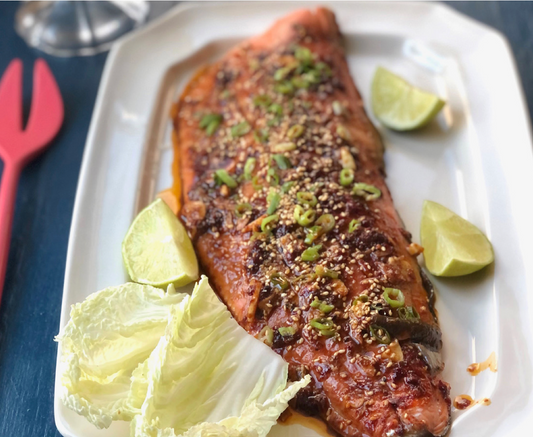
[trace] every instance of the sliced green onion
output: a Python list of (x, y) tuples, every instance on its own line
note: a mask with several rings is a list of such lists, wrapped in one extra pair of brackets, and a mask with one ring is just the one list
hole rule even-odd
[(305, 234), (306, 232), (304, 243), (310, 246), (314, 243), (319, 236), (319, 232), (320, 228), (317, 226), (312, 226), (309, 228), (305, 228)]
[(249, 132), (251, 129), (251, 127), (249, 123), (245, 121), (243, 121), (231, 127), (231, 136), (234, 138), (242, 136)]
[[(326, 314), (330, 312), (335, 308), (334, 305), (327, 304), (323, 302), (321, 302), (316, 296), (313, 301), (310, 305), (310, 307), (320, 309), (320, 311)], [(316, 324), (325, 325), (318, 320), (319, 319), (314, 319)], [(317, 328), (320, 329), (329, 329), (329, 327), (327, 328)]]
[(317, 260), (320, 256), (319, 252), (323, 245), (319, 244), (308, 248), (302, 253), (301, 257), (303, 261), (310, 262)]
[(213, 122), (209, 124), (205, 130), (205, 131), (208, 136), (212, 136), (215, 132), (220, 124), (220, 122)]
[(235, 206), (235, 214), (238, 218), (242, 218), (247, 211), (251, 211), (252, 209), (252, 205), (249, 203), (241, 203)]
[(272, 329), (267, 324), (260, 332), (257, 338), (264, 343), (270, 347), (272, 346), (274, 337), (274, 333)]
[(327, 233), (332, 230), (335, 226), (335, 219), (333, 215), (331, 214), (323, 214), (317, 219), (316, 224), (320, 227), (320, 231), (319, 234), (322, 235)]
[(326, 314), (330, 312), (335, 308), (334, 305), (323, 303), (321, 303), (319, 307), (320, 311), (321, 311)]
[(276, 172), (276, 169), (274, 168), (269, 168), (267, 172), (267, 180), (271, 186), (275, 186), (279, 185), (279, 177)]
[(281, 81), (285, 79), (290, 74), (293, 69), (293, 68), (289, 66), (287, 67), (283, 67), (276, 70), (274, 74), (274, 80), (279, 81)]
[(270, 231), (275, 227), (275, 223), (278, 221), (279, 217), (277, 214), (273, 214), (266, 217), (262, 220), (261, 225), (261, 230), (262, 232), (266, 232)]
[(295, 87), (299, 89), (308, 89), (311, 83), (302, 76), (296, 76), (291, 79), (291, 84)]
[(358, 196), (364, 197), (365, 200), (370, 201), (378, 199), (381, 195), (381, 190), (375, 186), (364, 183), (355, 183), (352, 189), (352, 193)]
[(354, 178), (354, 172), (352, 169), (348, 168), (343, 168), (340, 173), (340, 184), (343, 186), (348, 186), (353, 182)]
[(297, 199), (300, 204), (304, 204), (313, 207), (318, 203), (318, 201), (315, 195), (309, 192), (298, 192), (297, 195)]
[(278, 330), (279, 334), (283, 336), (291, 336), (295, 334), (296, 333), (296, 329), (294, 327), (290, 326), (288, 327), (279, 327)]
[(370, 325), (370, 330), (371, 336), (375, 338), (380, 344), (390, 344), (391, 340), (391, 339), (390, 335), (386, 329), (380, 326), (376, 325)]
[(333, 329), (327, 329), (325, 330), (321, 330), (319, 331), (321, 336), (328, 337), (332, 337), (336, 335), (338, 333)]
[(304, 212), (304, 209), (299, 205), (298, 204), (295, 208), (294, 214), (294, 218), (297, 222), (299, 224), (302, 226), (308, 226), (313, 223), (316, 217), (316, 213), (314, 209), (310, 209)]
[(250, 157), (249, 157), (246, 162), (244, 166), (244, 170), (243, 173), (245, 180), (251, 180), (252, 178), (252, 173), (255, 167), (256, 163), (256, 158)]
[(263, 128), (265, 129), (256, 130), (253, 132), (253, 136), (255, 140), (259, 143), (265, 143), (268, 141), (269, 133), (267, 128)]
[(270, 281), (273, 287), (277, 288), (281, 290), (287, 290), (289, 287), (289, 282), (284, 276), (279, 273), (273, 273), (270, 277)]
[(342, 115), (344, 111), (344, 109), (342, 105), (339, 101), (334, 101), (332, 104), (333, 113), (338, 116)]
[(281, 153), (295, 150), (296, 148), (296, 144), (292, 142), (285, 142), (283, 143), (279, 143), (273, 146), (272, 149), (275, 152)]
[(306, 211), (302, 214), (298, 220), (298, 223), (302, 226), (308, 226), (313, 223), (316, 217), (316, 212), (311, 209)]
[(358, 301), (359, 302), (365, 303), (369, 301), (369, 297), (366, 295), (362, 294), (355, 298), (353, 302), (353, 305), (356, 305)]
[(333, 279), (337, 279), (339, 277), (339, 273), (333, 270), (329, 269), (326, 268), (320, 265), (316, 266), (315, 271), (316, 275), (320, 277), (328, 277)]
[(399, 318), (403, 320), (416, 320), (420, 318), (419, 314), (418, 313), (414, 307), (409, 306), (407, 307), (401, 307), (397, 310)]
[(291, 94), (294, 90), (294, 88), (293, 84), (289, 81), (283, 81), (285, 82), (278, 83), (274, 86), (274, 90), (279, 93), (287, 95), (287, 94)]
[(281, 198), (280, 194), (273, 192), (275, 193), (270, 193), (267, 199), (269, 201), (269, 205), (267, 211), (267, 215), (272, 215), (277, 209), (279, 205)]
[(268, 108), (268, 112), (281, 116), (283, 113), (283, 109), (281, 105), (276, 103), (272, 103)]
[(267, 95), (258, 95), (253, 98), (253, 104), (256, 106), (268, 107), (271, 103), (271, 98)]
[(308, 274), (304, 274), (293, 279), (293, 283), (307, 282), (311, 282), (315, 280), (316, 279), (316, 275), (313, 273), (306, 273)]
[(259, 180), (258, 176), (254, 176), (253, 178), (252, 176), (252, 185), (255, 191), (258, 191), (262, 189), (263, 187), (263, 185), (258, 182)]
[(272, 159), (276, 162), (277, 165), (280, 170), (286, 170), (292, 168), (292, 165), (289, 159), (283, 155), (279, 154), (274, 154), (276, 155), (272, 155)]
[(317, 70), (310, 70), (302, 75), (301, 78), (309, 84), (316, 84), (320, 82), (321, 80), (321, 73)]
[(335, 337), (333, 336), (337, 335), (337, 331), (334, 329), (326, 329), (324, 330), (320, 330), (319, 333), (321, 336), (328, 337)]
[(313, 57), (312, 53), (309, 48), (301, 46), (296, 46), (294, 55), (296, 59), (307, 65), (311, 64), (313, 61)]
[(293, 186), (294, 186), (296, 182), (294, 181), (287, 181), (289, 182), (285, 182), (282, 186), (282, 192), (284, 193), (288, 193)]
[(302, 206), (298, 205), (296, 205), (293, 216), (294, 220), (297, 221), (300, 219), (304, 212), (304, 210)]
[(348, 232), (351, 233), (358, 229), (359, 228), (361, 224), (359, 220), (355, 219), (352, 219), (349, 225)]
[(199, 124), (200, 128), (205, 130), (206, 134), (210, 136), (214, 133), (221, 123), (223, 119), (222, 115), (218, 114), (208, 114), (203, 116)]
[(318, 226), (313, 226), (305, 229), (306, 235), (306, 237), (304, 241), (306, 245), (311, 245), (319, 236), (320, 227)]
[(339, 137), (347, 141), (351, 141), (352, 138), (350, 133), (349, 131), (344, 125), (340, 124), (339, 124), (336, 129), (336, 132)]
[(320, 331), (326, 330), (330, 330), (333, 328), (334, 324), (331, 320), (329, 320), (321, 318), (316, 318), (309, 321), (310, 325)]
[(236, 188), (238, 185), (234, 178), (228, 174), (228, 172), (224, 169), (220, 169), (215, 171), (214, 179), (218, 186), (219, 185), (224, 184), (228, 186), (230, 188)]
[(333, 322), (329, 320), (320, 318), (316, 318), (311, 320), (310, 323), (311, 326), (319, 330), (324, 330), (331, 329), (333, 326)]
[(293, 139), (298, 138), (303, 135), (305, 129), (303, 125), (297, 124), (290, 127), (287, 133), (288, 138)]
[(277, 194), (275, 190), (274, 189), (270, 189), (266, 197), (266, 202), (269, 203), (270, 203), (276, 194)]
[(390, 307), (395, 308), (403, 307), (405, 304), (405, 298), (403, 293), (400, 289), (392, 288), (384, 288), (383, 299), (388, 303)]
[(218, 121), (221, 122), (223, 117), (219, 114), (213, 113), (211, 114), (207, 114), (202, 117), (199, 123), (199, 127), (203, 129), (207, 128), (208, 125), (214, 121)]

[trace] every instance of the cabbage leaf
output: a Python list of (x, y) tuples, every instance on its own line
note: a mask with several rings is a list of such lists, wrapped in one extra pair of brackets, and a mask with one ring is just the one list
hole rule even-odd
[(220, 302), (204, 277), (196, 287), (192, 294), (171, 310), (171, 320), (164, 336), (148, 360), (148, 391), (140, 413), (132, 423), (131, 434), (136, 437), (225, 435), (232, 436), (265, 436), (300, 388), (308, 384), (309, 377), (286, 389), (288, 364), (268, 347), (248, 334), (231, 316), (225, 305)]
[(113, 420), (131, 420), (131, 435), (135, 437), (265, 437), (298, 390), (310, 382), (309, 376), (287, 387), (288, 365), (281, 357), (241, 328), (210, 287), (206, 278), (202, 277), (191, 295), (175, 293), (172, 289), (165, 291), (149, 286), (129, 283), (97, 292), (72, 308), (70, 321), (56, 339), (61, 342), (60, 378), (62, 402), (99, 428), (108, 427)]
[[(67, 406), (85, 417), (98, 428), (107, 428), (113, 420), (130, 420), (138, 413), (146, 394), (145, 378), (141, 377), (146, 361), (160, 340), (167, 327), (171, 308), (183, 300), (186, 294), (166, 293), (160, 289), (145, 285), (127, 283), (119, 286), (107, 288), (91, 295), (84, 301), (72, 306), (69, 323), (55, 339), (61, 343), (60, 374), (62, 400)], [(132, 380), (132, 375), (137, 375), (137, 379)]]

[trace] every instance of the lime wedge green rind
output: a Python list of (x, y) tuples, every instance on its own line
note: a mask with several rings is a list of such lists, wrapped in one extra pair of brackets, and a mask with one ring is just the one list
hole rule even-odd
[(163, 200), (157, 199), (137, 215), (128, 231), (122, 245), (122, 253), (125, 266), (132, 281), (157, 287), (165, 287), (172, 283), (175, 287), (180, 287), (198, 279), (199, 272), (196, 256), (191, 242), (183, 225)]
[(463, 276), (480, 270), (494, 261), (494, 255), (492, 245), (483, 233), (474, 225), (438, 203), (425, 200), (423, 208), (420, 233), (422, 246), (424, 247), (424, 257), (426, 266), (431, 273), (437, 276)]
[(386, 126), (394, 130), (403, 131), (411, 130), (423, 127), (433, 119), (444, 106), (445, 102), (435, 95), (416, 88), (400, 77), (387, 70), (382, 67), (378, 67), (375, 73), (372, 84), (372, 109), (377, 118)]

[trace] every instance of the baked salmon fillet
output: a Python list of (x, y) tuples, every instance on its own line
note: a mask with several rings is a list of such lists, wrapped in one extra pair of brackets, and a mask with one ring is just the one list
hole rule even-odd
[(331, 429), (344, 436), (444, 436), (450, 425), (449, 385), (441, 380), (441, 334), (433, 308), (433, 288), (415, 260), (422, 248), (412, 243), (396, 211), (384, 178), (382, 141), (365, 112), (361, 98), (350, 76), (343, 49), (341, 36), (333, 14), (329, 9), (299, 10), (276, 22), (266, 33), (241, 43), (219, 61), (199, 71), (186, 88), (175, 110), (174, 123), (182, 186), (182, 206), (179, 214), (191, 237), (200, 262), (214, 289), (239, 323), (251, 334), (268, 344), (288, 362), (292, 381), (311, 374), (312, 383), (298, 394), (290, 406), (301, 413), (322, 418)]

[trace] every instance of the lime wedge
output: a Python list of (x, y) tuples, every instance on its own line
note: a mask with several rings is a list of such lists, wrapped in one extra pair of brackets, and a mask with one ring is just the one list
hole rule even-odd
[(199, 274), (196, 256), (191, 242), (184, 227), (172, 211), (163, 200), (158, 199), (139, 213), (130, 227), (122, 244), (122, 254), (126, 269), (132, 281), (159, 287), (165, 287), (172, 283), (176, 288), (185, 285), (197, 279)]
[(425, 201), (423, 207), (420, 232), (426, 266), (431, 273), (437, 276), (461, 276), (475, 272), (490, 264), (494, 261), (493, 247), (486, 237), (477, 227), (440, 204), (430, 201)]
[(423, 91), (411, 85), (403, 79), (379, 66), (375, 73), (372, 84), (372, 109), (377, 118), (386, 126), (392, 129), (402, 131), (410, 130), (419, 128), (427, 124), (430, 120), (434, 118), (444, 105), (446, 103), (435, 95)]

